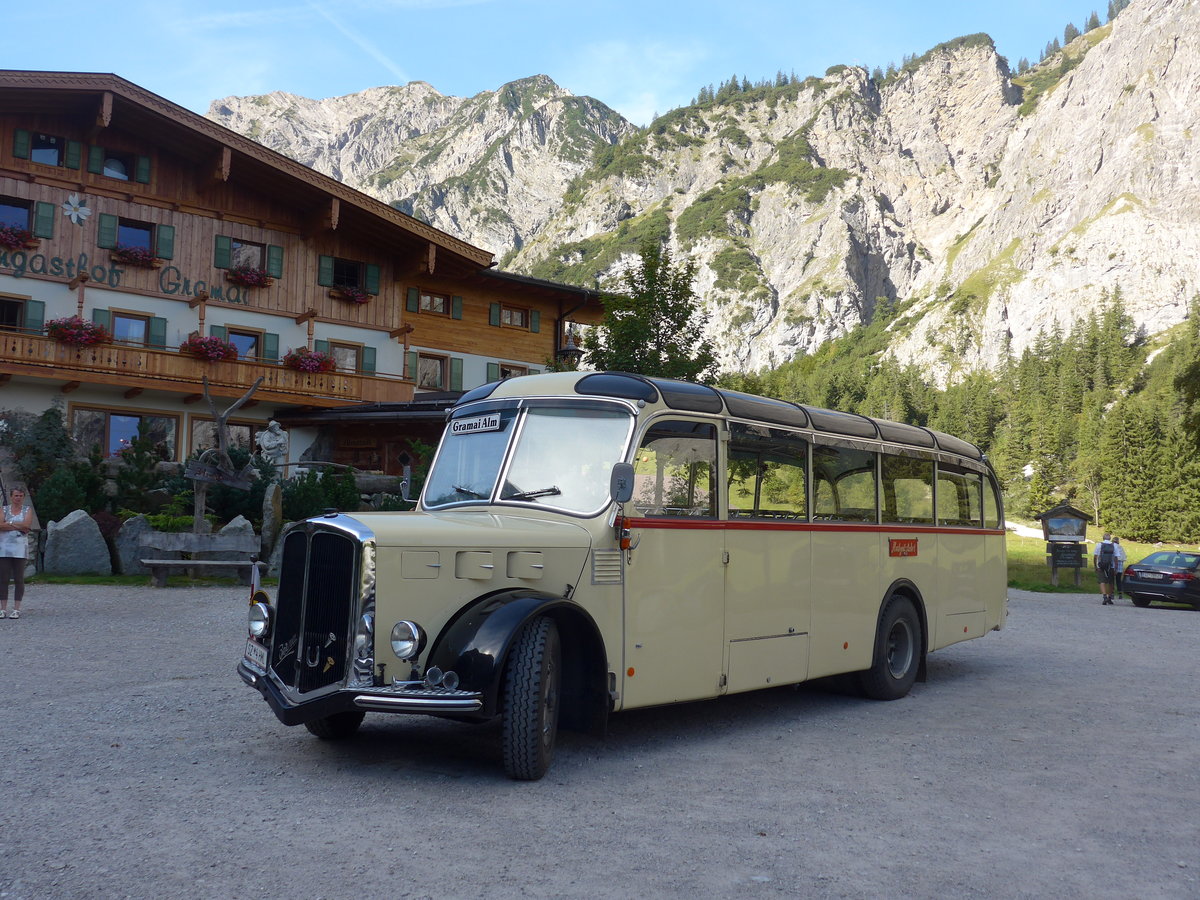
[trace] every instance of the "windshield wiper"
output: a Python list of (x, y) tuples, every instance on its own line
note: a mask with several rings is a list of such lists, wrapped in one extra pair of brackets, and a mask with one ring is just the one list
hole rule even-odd
[(527, 500), (542, 496), (559, 495), (563, 492), (556, 486), (552, 486), (547, 488), (535, 490), (518, 492), (504, 496), (502, 499), (507, 500)]
[(458, 493), (467, 495), (477, 499), (486, 499), (486, 496), (465, 487), (457, 486), (452, 486), (453, 490)]

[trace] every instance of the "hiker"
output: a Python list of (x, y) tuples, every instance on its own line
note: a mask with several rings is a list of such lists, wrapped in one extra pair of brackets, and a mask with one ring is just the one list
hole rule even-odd
[(1113, 536), (1114, 552), (1114, 583), (1118, 598), (1125, 598), (1122, 591), (1123, 583), (1123, 575), (1127, 559), (1126, 552), (1124, 548), (1121, 544), (1119, 536)]
[(1101, 541), (1096, 545), (1093, 556), (1095, 568), (1102, 598), (1102, 605), (1113, 605), (1113, 594), (1114, 574), (1116, 562), (1116, 546), (1112, 541), (1111, 534), (1106, 532)]

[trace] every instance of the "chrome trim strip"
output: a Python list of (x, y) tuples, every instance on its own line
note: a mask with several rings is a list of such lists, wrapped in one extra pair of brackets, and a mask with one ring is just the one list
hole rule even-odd
[(466, 699), (460, 699), (425, 697), (396, 697), (364, 694), (355, 696), (353, 700), (354, 705), (362, 709), (384, 711), (403, 711), (426, 712), (433, 711), (466, 712), (477, 711), (482, 708), (482, 700), (477, 697)]

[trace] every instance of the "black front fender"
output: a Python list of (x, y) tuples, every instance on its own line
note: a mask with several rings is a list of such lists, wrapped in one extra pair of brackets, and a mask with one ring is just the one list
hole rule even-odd
[(490, 595), (467, 608), (450, 623), (438, 637), (428, 656), (428, 667), (436, 666), (445, 671), (454, 671), (460, 677), (460, 689), (483, 694), (483, 714), (489, 716), (497, 713), (497, 702), (504, 663), (513, 640), (522, 626), (532, 617), (564, 607), (570, 607), (574, 614), (587, 616), (580, 608), (560, 596), (529, 589), (519, 589)]

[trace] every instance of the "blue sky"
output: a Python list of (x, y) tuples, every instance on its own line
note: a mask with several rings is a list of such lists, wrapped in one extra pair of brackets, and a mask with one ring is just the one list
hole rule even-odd
[(1042, 48), (1070, 22), (1082, 29), (1093, 8), (1105, 20), (1107, 3), (1091, 6), (1084, 0), (1011, 0), (984, 4), (969, 0), (824, 0), (608, 0), (596, 3), (550, 0), (213, 0), (206, 2), (127, 0), (115, 5), (86, 0), (58, 0), (51, 16), (40, 3), (9, 3), (0, 19), (5, 35), (1, 68), (112, 72), (199, 113), (214, 99), (280, 90), (315, 98), (344, 95), (376, 86), (423, 80), (447, 95), (470, 96), (529, 75), (546, 74), (571, 92), (597, 98), (640, 125), (653, 115), (690, 102), (703, 84), (717, 84), (735, 74), (756, 81), (782, 70), (805, 78), (838, 63), (883, 67), (956, 36), (984, 31), (1014, 66), (1023, 55), (1035, 63)]

